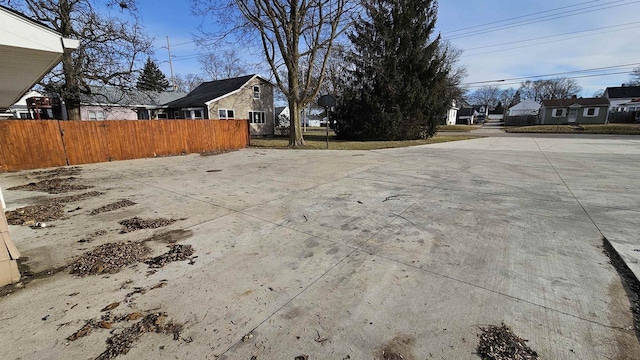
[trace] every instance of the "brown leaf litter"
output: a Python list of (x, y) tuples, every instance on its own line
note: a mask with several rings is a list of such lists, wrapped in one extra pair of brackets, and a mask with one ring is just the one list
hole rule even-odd
[(119, 224), (123, 226), (120, 233), (126, 233), (142, 229), (152, 229), (169, 226), (178, 220), (174, 219), (159, 218), (155, 219), (144, 219), (137, 217), (129, 219), (120, 221)]
[(107, 349), (98, 356), (95, 360), (106, 360), (113, 359), (118, 356), (123, 354), (127, 354), (135, 342), (139, 341), (142, 335), (146, 333), (155, 333), (171, 335), (174, 340), (178, 340), (183, 329), (183, 325), (173, 322), (163, 323), (168, 315), (163, 312), (159, 312), (146, 315), (139, 321), (125, 328), (121, 331), (116, 333), (107, 339)]
[(67, 337), (67, 340), (74, 341), (80, 338), (90, 335), (94, 329), (112, 329), (118, 323), (125, 322), (138, 321), (131, 325), (123, 328), (116, 328), (111, 331), (112, 336), (106, 340), (107, 345), (107, 349), (95, 358), (102, 360), (113, 359), (120, 355), (128, 353), (134, 343), (140, 339), (145, 333), (157, 333), (169, 335), (175, 340), (180, 340), (184, 326), (173, 321), (165, 322), (168, 313), (162, 312), (150, 312), (145, 315), (141, 312), (133, 312), (133, 313), (117, 316), (108, 313), (104, 315), (99, 319), (93, 319), (86, 321), (85, 325), (73, 334)]
[(81, 276), (119, 272), (123, 267), (143, 261), (150, 250), (144, 243), (134, 242), (117, 242), (104, 244), (86, 253), (81, 257), (71, 263), (71, 274), (75, 274)]
[(56, 197), (43, 200), (38, 203), (6, 212), (7, 222), (11, 225), (26, 225), (38, 222), (48, 222), (60, 219), (64, 217), (64, 206), (68, 203), (79, 201), (88, 198), (103, 195), (104, 193), (96, 191), (91, 191), (82, 194)]
[(74, 177), (68, 177), (66, 178), (56, 178), (46, 179), (36, 182), (32, 182), (24, 185), (7, 188), (7, 190), (39, 191), (51, 194), (55, 194), (66, 193), (71, 191), (88, 189), (94, 187), (92, 186), (72, 183), (78, 178)]
[(108, 212), (113, 211), (118, 209), (132, 206), (138, 204), (130, 200), (125, 199), (118, 201), (101, 207), (93, 210), (90, 213), (91, 216), (96, 215), (104, 212)]
[(477, 349), (478, 353), (483, 360), (533, 360), (538, 359), (538, 354), (526, 344), (527, 340), (515, 335), (509, 327), (503, 323), (499, 326), (492, 325), (485, 327), (480, 327), (479, 342)]
[(187, 245), (171, 244), (167, 246), (171, 249), (168, 252), (145, 261), (146, 264), (151, 268), (160, 268), (170, 262), (187, 260), (191, 256), (193, 255), (195, 251), (192, 245)]
[(78, 175), (82, 172), (82, 168), (78, 167), (59, 167), (54, 169), (48, 170), (34, 171), (28, 174), (40, 179), (43, 179), (57, 177), (73, 176)]

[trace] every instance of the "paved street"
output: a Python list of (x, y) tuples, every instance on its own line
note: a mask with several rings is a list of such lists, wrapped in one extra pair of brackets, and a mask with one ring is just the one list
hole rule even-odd
[[(249, 149), (213, 156), (195, 155), (86, 165), (78, 179), (106, 194), (66, 206), (67, 217), (44, 229), (10, 226), (13, 238), (33, 273), (61, 267), (88, 250), (107, 242), (144, 239), (169, 230), (186, 230), (179, 243), (193, 245), (197, 259), (174, 262), (151, 274), (143, 263), (111, 275), (78, 277), (65, 271), (37, 279), (0, 300), (0, 344), (3, 359), (94, 358), (106, 349), (107, 329), (94, 329), (92, 334), (72, 342), (65, 339), (91, 319), (99, 318), (106, 304), (122, 302), (115, 314), (160, 309), (185, 328), (179, 341), (160, 334), (144, 334), (123, 359), (191, 358), (230, 359), (292, 359), (303, 354), (312, 359), (382, 359), (392, 353), (407, 359), (475, 359), (479, 326), (507, 324), (545, 359), (640, 359), (640, 348), (627, 295), (603, 248), (604, 235), (640, 275), (640, 208), (640, 137), (494, 137), (406, 148), (371, 151), (310, 151)], [(0, 183), (10, 210), (40, 200), (42, 193), (4, 189), (34, 181), (28, 172), (0, 174)], [(132, 217), (180, 219), (168, 227), (120, 234), (118, 221)], [(90, 210), (121, 199), (133, 200), (137, 205), (93, 216)], [(107, 233), (88, 243), (76, 241), (101, 229)], [(164, 252), (167, 244), (149, 242), (154, 255)], [(135, 286), (150, 290), (128, 298)], [(167, 286), (150, 289), (161, 281)]]

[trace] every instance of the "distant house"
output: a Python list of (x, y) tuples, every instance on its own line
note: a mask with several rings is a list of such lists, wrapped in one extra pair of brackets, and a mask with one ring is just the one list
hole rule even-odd
[(631, 112), (640, 110), (640, 86), (623, 86), (619, 87), (608, 87), (605, 91), (603, 97), (609, 100), (610, 106), (610, 111), (615, 112)]
[(539, 114), (541, 124), (602, 124), (607, 122), (608, 116), (609, 101), (605, 98), (572, 98), (567, 99), (543, 100)]
[(480, 114), (472, 107), (461, 107), (457, 112), (457, 119), (456, 123), (459, 124), (471, 125), (476, 123), (477, 119), (477, 116)]
[(46, 96), (37, 91), (32, 90), (27, 93), (14, 104), (9, 107), (5, 112), (0, 112), (0, 119), (32, 119), (33, 117), (27, 106), (27, 99), (33, 97), (41, 97)]
[(452, 100), (452, 101), (451, 105), (446, 114), (444, 119), (445, 125), (453, 125), (457, 124), (458, 112), (460, 109), (457, 104), (456, 100)]
[(531, 99), (526, 99), (511, 107), (508, 111), (508, 116), (525, 116), (538, 115), (541, 105), (541, 104)]
[(133, 90), (124, 90), (114, 87), (91, 87), (92, 95), (81, 95), (81, 104), (80, 109), (81, 119), (86, 120), (133, 120), (164, 119), (168, 118), (165, 104), (171, 101), (184, 97), (187, 93), (166, 91), (164, 92), (144, 91), (132, 89)]
[(316, 114), (307, 114), (305, 113), (302, 117), (302, 124), (303, 126), (316, 127), (325, 126), (326, 124), (326, 119), (323, 119), (320, 115)]
[(281, 107), (275, 107), (275, 109), (276, 127), (287, 128), (289, 127), (290, 123), (290, 111), (288, 106), (283, 106)]
[(217, 119), (221, 120), (232, 119), (249, 119), (251, 135), (273, 135), (275, 131), (275, 122), (273, 100), (273, 85), (267, 80), (255, 74), (234, 78), (207, 82), (203, 83), (182, 98), (170, 102), (166, 104), (169, 118), (179, 119), (183, 118), (190, 119)]

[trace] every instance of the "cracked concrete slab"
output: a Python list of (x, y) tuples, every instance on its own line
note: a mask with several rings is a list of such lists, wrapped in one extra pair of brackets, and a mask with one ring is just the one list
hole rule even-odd
[[(167, 250), (166, 232), (181, 231), (178, 242), (195, 247), (193, 259), (171, 263), (154, 272), (141, 262), (110, 275), (75, 277), (64, 271), (34, 279), (0, 298), (0, 344), (5, 358), (91, 358), (103, 351), (110, 330), (96, 329), (92, 334), (72, 342), (65, 339), (112, 302), (122, 302), (115, 314), (160, 309), (185, 327), (180, 341), (159, 335), (144, 335), (122, 359), (191, 358), (230, 359), (291, 359), (304, 353), (311, 359), (382, 359), (382, 351), (391, 349), (406, 359), (474, 359), (479, 325), (506, 323), (545, 359), (634, 359), (640, 352), (629, 301), (619, 277), (602, 250), (602, 236), (606, 236), (626, 260), (640, 247), (637, 216), (640, 142), (636, 137), (488, 137), (487, 138), (406, 148), (369, 151), (313, 151), (248, 149), (214, 156), (196, 155), (85, 165), (77, 179), (106, 194), (65, 206), (66, 218), (52, 222), (45, 230), (11, 225), (13, 239), (33, 272), (59, 267), (98, 245), (118, 241), (147, 241), (153, 257)], [(117, 221), (130, 217), (182, 219), (166, 227), (119, 234)], [(4, 190), (10, 210), (53, 196), (42, 193)], [(32, 178), (27, 171), (0, 175), (2, 189), (29, 182)], [(91, 216), (90, 210), (121, 199), (133, 200), (137, 205)], [(87, 243), (77, 241), (102, 228), (107, 232)]]

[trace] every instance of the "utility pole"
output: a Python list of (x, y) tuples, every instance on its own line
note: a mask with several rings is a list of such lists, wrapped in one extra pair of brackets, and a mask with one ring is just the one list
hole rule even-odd
[(170, 49), (170, 45), (169, 38), (167, 35), (167, 46), (169, 62), (170, 67), (171, 79), (171, 85), (174, 91), (176, 90), (175, 81), (172, 63), (172, 59)]

